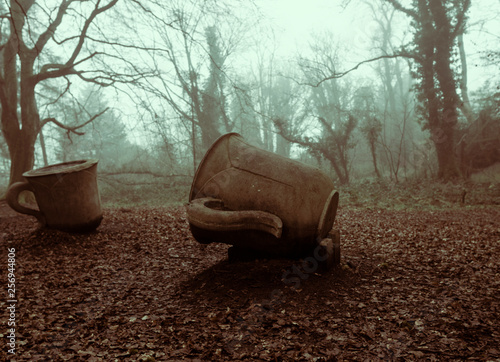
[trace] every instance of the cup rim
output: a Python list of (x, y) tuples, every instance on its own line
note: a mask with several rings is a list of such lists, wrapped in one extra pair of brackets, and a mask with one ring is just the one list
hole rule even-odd
[(98, 163), (98, 159), (89, 159), (85, 160), (78, 160), (60, 163), (55, 164), (36, 169), (31, 170), (23, 173), (23, 177), (37, 177), (42, 176), (62, 174), (66, 174), (76, 172), (87, 169)]
[(198, 180), (199, 176), (204, 168), (209, 159), (211, 159), (212, 155), (214, 151), (224, 140), (229, 139), (233, 136), (243, 138), (240, 134), (235, 132), (231, 132), (222, 135), (216, 139), (206, 152), (199, 164), (194, 175), (190, 190), (189, 197), (189, 202), (196, 198), (195, 190), (196, 190), (198, 184)]

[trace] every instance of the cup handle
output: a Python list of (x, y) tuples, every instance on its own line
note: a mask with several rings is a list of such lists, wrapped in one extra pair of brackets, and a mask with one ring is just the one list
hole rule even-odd
[(192, 200), (187, 207), (187, 214), (189, 223), (203, 230), (218, 231), (224, 232), (229, 231), (259, 230), (270, 234), (277, 238), (281, 238), (283, 226), (282, 220), (277, 216), (268, 212), (257, 210), (246, 210), (236, 211), (224, 210), (224, 205), (222, 200), (209, 197)]
[(26, 190), (34, 192), (32, 186), (27, 182), (16, 182), (10, 186), (7, 192), (6, 196), (6, 200), (9, 206), (14, 210), (20, 213), (31, 215), (35, 216), (41, 224), (45, 224), (45, 218), (43, 214), (39, 211), (35, 209), (29, 208), (21, 205), (18, 199), (21, 192)]

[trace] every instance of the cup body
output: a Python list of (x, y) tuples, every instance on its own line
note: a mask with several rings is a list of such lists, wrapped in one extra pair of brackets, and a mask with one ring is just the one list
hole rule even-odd
[[(39, 211), (27, 212), (37, 217), (41, 223), (48, 227), (71, 232), (84, 232), (91, 231), (98, 227), (102, 219), (102, 212), (99, 192), (97, 182), (97, 160), (81, 160), (56, 164), (23, 173), (29, 187), (25, 184), (24, 189), (31, 189), (35, 196)], [(19, 195), (14, 192), (7, 200), (15, 200), (9, 203), (16, 210), (15, 204)], [(18, 186), (23, 188), (22, 184)]]
[[(277, 216), (282, 222), (282, 230), (279, 238), (251, 228), (238, 230), (204, 230), (199, 224), (191, 226), (194, 236), (207, 242), (218, 241), (264, 251), (275, 251), (280, 254), (288, 254), (295, 251), (299, 252), (314, 247), (332, 229), (338, 202), (338, 195), (330, 178), (317, 168), (305, 164), (250, 145), (239, 134), (231, 133), (219, 138), (207, 152), (199, 166), (194, 178), (189, 198), (189, 202), (201, 198), (210, 198), (222, 200), (225, 209), (231, 211), (257, 210)], [(188, 207), (188, 221), (190, 215)]]

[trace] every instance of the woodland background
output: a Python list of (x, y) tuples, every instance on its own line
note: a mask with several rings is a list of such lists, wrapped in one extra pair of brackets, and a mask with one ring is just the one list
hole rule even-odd
[[(16, 356), (1, 345), (0, 360), (31, 361), (35, 360), (140, 361), (189, 360), (335, 361), (340, 360), (498, 360), (500, 356), (500, 265), (500, 175), (500, 9), (496, 0), (447, 0), (307, 1), (332, 16), (331, 29), (304, 33), (294, 52), (283, 53), (282, 32), (265, 8), (280, 1), (178, 0), (7, 0), (0, 3), (0, 196), (30, 168), (85, 158), (99, 158), (98, 181), (105, 212), (101, 226), (91, 234), (71, 234), (39, 227), (33, 217), (16, 213), (0, 198), (0, 266), (6, 260), (8, 247), (16, 249)], [(342, 258), (339, 267), (321, 274), (303, 260), (265, 259), (229, 262), (226, 244), (199, 245), (191, 236), (184, 207), (195, 170), (210, 144), (225, 132), (238, 132), (259, 147), (320, 167), (333, 179), (340, 193), (340, 206), (334, 227), (340, 231)], [(288, 13), (293, 3), (288, 0), (274, 14)], [(0, 326), (7, 326), (8, 313), (0, 313)], [(1, 297), (0, 308), (6, 311), (7, 298)], [(0, 339), (6, 341), (5, 329), (0, 331)], [(357, 19), (359, 27), (347, 25)]]
[[(276, 40), (279, 30), (266, 15), (260, 2), (201, 1), (62, 1), (14, 0), (0, 4), (0, 93), (1, 121), (0, 146), (0, 195), (27, 170), (49, 164), (87, 158), (99, 158), (99, 179), (104, 200), (143, 203), (165, 198), (185, 196), (198, 162), (212, 142), (224, 132), (238, 132), (256, 146), (321, 167), (340, 187), (364, 182), (396, 184), (403, 181), (475, 182), (497, 184), (500, 156), (499, 28), (496, 3), (486, 1), (400, 2), (393, 0), (340, 2), (328, 10), (337, 13), (354, 9), (371, 26), (352, 30), (354, 43), (348, 43), (333, 28), (302, 35), (306, 41), (284, 57)], [(469, 92), (468, 68), (485, 70), (481, 79), (472, 79), (475, 89)], [(464, 44), (474, 44), (474, 52), (470, 54)]]

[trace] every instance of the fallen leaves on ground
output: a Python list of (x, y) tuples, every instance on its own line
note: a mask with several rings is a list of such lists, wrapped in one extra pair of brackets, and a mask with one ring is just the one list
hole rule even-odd
[[(158, 361), (171, 360), (229, 360), (299, 361), (372, 360), (495, 360), (500, 358), (500, 265), (500, 210), (494, 207), (427, 211), (369, 209), (340, 209), (335, 226), (341, 231), (342, 258), (341, 267), (319, 274), (309, 262), (300, 260), (262, 260), (231, 262), (227, 260), (227, 244), (200, 245), (191, 236), (183, 207), (169, 208), (128, 208), (106, 209), (103, 224), (94, 233), (82, 235), (37, 228), (31, 217), (7, 216), (0, 218), (0, 260), (7, 260), (7, 246), (16, 248), (17, 340), (16, 360)], [(9, 358), (4, 335), (0, 359)], [(2, 313), (0, 324), (6, 329), (6, 313)], [(6, 309), (6, 297), (0, 300), (1, 309)], [(2, 279), (5, 287), (6, 273), (2, 267)]]

